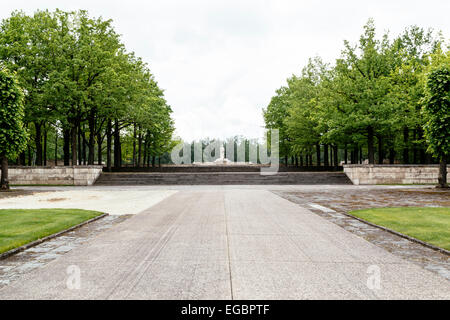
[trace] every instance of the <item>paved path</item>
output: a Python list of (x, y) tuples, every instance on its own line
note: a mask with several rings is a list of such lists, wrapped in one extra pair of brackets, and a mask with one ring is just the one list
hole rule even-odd
[[(0, 299), (94, 299), (331, 299), (358, 298), (362, 299), (393, 298), (450, 298), (450, 282), (437, 275), (396, 257), (313, 213), (266, 190), (213, 189), (209, 190), (182, 190), (143, 212), (106, 231), (88, 243), (71, 251), (40, 269), (35, 270), (0, 290)], [(68, 279), (67, 268), (73, 264), (81, 269), (81, 289), (68, 289), (66, 284)], [(380, 269), (381, 289), (370, 290), (367, 285), (368, 279), (376, 268)]]

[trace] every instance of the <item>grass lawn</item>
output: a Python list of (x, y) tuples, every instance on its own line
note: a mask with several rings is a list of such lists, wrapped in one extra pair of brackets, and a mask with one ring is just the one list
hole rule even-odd
[(102, 214), (101, 212), (76, 209), (0, 209), (0, 253), (2, 253), (25, 244), (44, 237), (53, 234), (71, 227)]
[(383, 226), (396, 231), (413, 237), (442, 248), (450, 250), (450, 207), (400, 207), (396, 208), (377, 208), (352, 211), (348, 213), (378, 225)]

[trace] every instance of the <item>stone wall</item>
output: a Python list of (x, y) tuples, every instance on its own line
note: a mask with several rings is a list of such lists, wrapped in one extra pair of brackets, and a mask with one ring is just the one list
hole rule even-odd
[[(439, 165), (360, 165), (356, 164), (354, 165), (344, 165), (344, 172), (355, 185), (396, 184), (437, 184), (438, 182)], [(449, 173), (446, 178), (449, 179)]]
[(74, 166), (38, 167), (10, 167), (8, 171), (9, 181), (10, 184), (23, 185), (68, 185), (87, 186), (93, 184), (102, 172), (102, 166)]

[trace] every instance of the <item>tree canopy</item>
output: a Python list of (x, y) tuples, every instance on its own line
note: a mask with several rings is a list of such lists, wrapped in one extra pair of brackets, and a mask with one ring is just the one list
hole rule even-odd
[(0, 189), (8, 189), (7, 161), (8, 157), (13, 157), (17, 155), (17, 153), (23, 150), (26, 144), (27, 133), (23, 125), (24, 110), (23, 103), (23, 94), (16, 77), (4, 68), (0, 66), (0, 149), (1, 171), (1, 178)]
[[(449, 53), (444, 49), (445, 43), (440, 35), (416, 26), (407, 27), (399, 36), (392, 38), (386, 33), (377, 38), (374, 20), (370, 19), (364, 27), (358, 42), (354, 44), (345, 40), (341, 55), (332, 63), (325, 63), (318, 57), (311, 59), (299, 75), (295, 75), (287, 79), (287, 84), (276, 91), (268, 106), (263, 111), (266, 126), (270, 128), (279, 128), (281, 139), (280, 156), (284, 156), (286, 162), (297, 163), (313, 165), (312, 155), (315, 155), (316, 165), (337, 165), (340, 160), (353, 163), (360, 163), (366, 158), (369, 164), (380, 163), (431, 163), (436, 161), (437, 153), (431, 153), (430, 140), (425, 138), (424, 127), (427, 121), (421, 110), (427, 90), (423, 80), (437, 57), (437, 53), (441, 51), (440, 59)], [(448, 134), (440, 132), (447, 137), (442, 143), (448, 146)]]
[[(131, 163), (131, 158), (142, 160), (137, 165), (143, 165), (143, 161), (163, 154), (172, 143), (174, 125), (171, 115), (172, 111), (147, 64), (132, 52), (127, 51), (113, 27), (112, 21), (89, 16), (85, 10), (66, 12), (59, 10), (52, 12), (47, 10), (28, 15), (20, 11), (14, 12), (0, 24), (0, 60), (9, 70), (16, 72), (19, 83), (24, 91), (25, 127), (29, 128), (31, 138), (28, 142), (28, 164), (47, 165), (48, 152), (51, 147), (57, 161), (62, 152), (65, 165), (102, 163), (106, 154), (107, 167), (120, 167), (123, 161)], [(130, 158), (123, 151), (133, 144), (138, 146)], [(26, 154), (22, 152), (16, 160), (20, 164), (26, 164)], [(62, 151), (57, 143), (62, 138)], [(114, 149), (114, 162), (110, 156)]]
[(426, 81), (426, 88), (423, 109), (425, 123), (424, 127), (426, 140), (428, 144), (428, 149), (440, 162), (440, 168), (439, 183), (440, 187), (448, 187), (447, 182), (447, 159), (450, 154), (450, 53), (441, 57), (438, 55), (434, 56), (440, 58), (437, 65), (431, 67), (431, 71), (427, 74)]

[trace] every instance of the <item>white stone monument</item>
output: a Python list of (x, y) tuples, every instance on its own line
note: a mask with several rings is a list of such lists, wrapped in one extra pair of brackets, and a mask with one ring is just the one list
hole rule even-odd
[(230, 159), (225, 158), (225, 149), (223, 145), (221, 145), (220, 148), (220, 157), (214, 161), (214, 164), (228, 164), (232, 162), (232, 161), (228, 160)]

